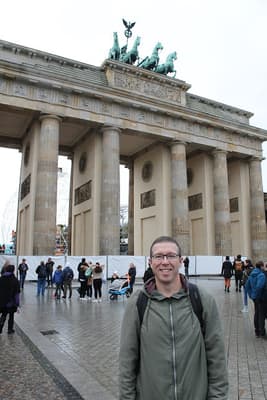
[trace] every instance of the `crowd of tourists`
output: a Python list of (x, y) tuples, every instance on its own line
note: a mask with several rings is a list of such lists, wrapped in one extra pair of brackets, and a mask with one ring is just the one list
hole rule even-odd
[(253, 301), (254, 309), (254, 324), (255, 334), (257, 338), (262, 337), (266, 337), (265, 320), (267, 317), (267, 263), (262, 261), (258, 261), (253, 265), (250, 259), (245, 259), (243, 262), (241, 255), (237, 255), (233, 262), (230, 261), (230, 257), (226, 256), (222, 265), (222, 269), (221, 273), (224, 278), (224, 290), (229, 294), (231, 285), (231, 278), (234, 277), (235, 287), (235, 292), (243, 292), (243, 308), (241, 311), (245, 313), (248, 312), (248, 297)]

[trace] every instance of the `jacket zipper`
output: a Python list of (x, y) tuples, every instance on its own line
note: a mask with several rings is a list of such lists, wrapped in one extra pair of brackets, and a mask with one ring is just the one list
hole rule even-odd
[(171, 328), (172, 346), (172, 352), (173, 370), (174, 388), (174, 399), (177, 400), (177, 383), (176, 364), (176, 359), (175, 340), (174, 328), (173, 319), (173, 315), (172, 306), (171, 302), (169, 303), (170, 317)]

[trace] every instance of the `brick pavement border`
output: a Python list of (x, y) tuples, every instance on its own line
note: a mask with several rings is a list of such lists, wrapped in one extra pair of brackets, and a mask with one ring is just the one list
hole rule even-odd
[(31, 323), (23, 321), (19, 314), (16, 319), (16, 328), (22, 339), (26, 344), (40, 363), (40, 364), (50, 376), (52, 376), (61, 391), (65, 391), (67, 400), (115, 400), (115, 397), (103, 387), (83, 368), (72, 358), (59, 348), (47, 338), (37, 331), (36, 329)]

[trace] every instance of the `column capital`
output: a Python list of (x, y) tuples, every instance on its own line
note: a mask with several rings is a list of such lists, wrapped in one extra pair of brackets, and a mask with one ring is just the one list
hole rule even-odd
[(249, 162), (257, 161), (260, 162), (264, 161), (266, 158), (261, 156), (252, 156), (249, 158)]
[(211, 152), (213, 156), (216, 156), (218, 154), (223, 154), (227, 155), (228, 153), (228, 151), (223, 149), (215, 148), (215, 149), (211, 151), (213, 152)]
[(177, 140), (173, 140), (169, 142), (168, 141), (168, 145), (171, 147), (177, 145), (182, 145), (187, 146), (188, 144), (188, 142), (184, 141)]
[(121, 129), (117, 126), (113, 125), (103, 125), (100, 130), (103, 133), (110, 131), (115, 131), (119, 133), (119, 134), (121, 133)]
[(42, 121), (46, 119), (54, 119), (60, 122), (62, 121), (62, 118), (58, 117), (57, 115), (49, 114), (41, 114), (41, 116), (39, 118), (40, 121)]

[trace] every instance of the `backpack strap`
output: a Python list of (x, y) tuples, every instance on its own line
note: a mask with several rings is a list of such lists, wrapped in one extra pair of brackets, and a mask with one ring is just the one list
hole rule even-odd
[(189, 294), (189, 295), (193, 310), (199, 321), (201, 329), (203, 336), (205, 336), (205, 328), (203, 316), (203, 307), (199, 291), (198, 286), (190, 282), (188, 282)]
[(143, 318), (147, 304), (148, 300), (148, 298), (143, 291), (140, 291), (138, 296), (136, 304), (138, 311), (139, 318), (140, 324), (141, 327), (143, 320)]
[[(203, 336), (205, 335), (205, 329), (203, 317), (203, 308), (201, 299), (197, 285), (194, 284), (190, 282), (188, 283), (189, 291), (189, 295), (193, 310), (199, 321), (201, 329)], [(140, 324), (140, 326), (142, 325), (143, 319), (147, 304), (148, 300), (148, 298), (143, 291), (140, 291), (137, 300), (136, 304), (138, 312)]]

